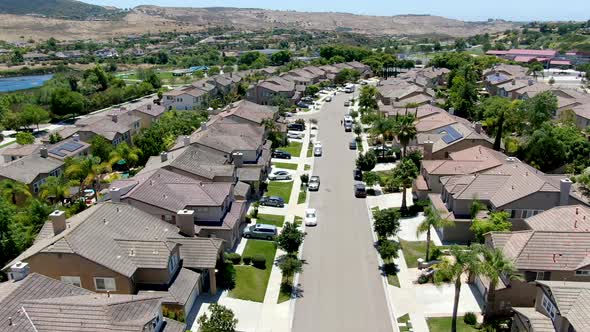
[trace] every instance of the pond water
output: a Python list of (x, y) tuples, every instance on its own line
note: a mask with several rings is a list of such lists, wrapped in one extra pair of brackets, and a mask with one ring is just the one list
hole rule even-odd
[(42, 86), (44, 83), (53, 77), (53, 75), (49, 74), (47, 75), (35, 75), (14, 77), (0, 78), (0, 92), (7, 92), (16, 91), (20, 90), (33, 88)]

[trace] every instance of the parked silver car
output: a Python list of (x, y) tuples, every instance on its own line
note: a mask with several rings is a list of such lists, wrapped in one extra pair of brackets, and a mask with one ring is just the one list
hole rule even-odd
[(319, 190), (320, 182), (320, 177), (318, 176), (311, 176), (308, 183), (308, 187), (309, 191), (317, 191)]
[(277, 227), (273, 225), (263, 224), (254, 224), (256, 225), (249, 226), (244, 229), (243, 236), (246, 238), (254, 238), (259, 239), (272, 240), (276, 237), (278, 233), (277, 231)]

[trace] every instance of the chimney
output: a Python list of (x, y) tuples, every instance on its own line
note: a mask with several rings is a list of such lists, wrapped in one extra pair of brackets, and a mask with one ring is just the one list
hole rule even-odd
[(432, 159), (433, 147), (434, 142), (430, 140), (426, 140), (423, 145), (424, 153), (424, 160), (430, 160)]
[(202, 122), (200, 127), (202, 131), (203, 131), (207, 129), (207, 124), (206, 122)]
[(112, 114), (111, 117), (112, 121), (116, 123), (118, 122), (118, 115), (116, 114)]
[(77, 142), (81, 139), (80, 138), (79, 134), (75, 133), (77, 134), (75, 134), (72, 136), (74, 141)]
[(48, 156), (48, 151), (46, 147), (44, 146), (40, 148), (40, 156), (43, 158), (47, 158)]
[(19, 261), (10, 267), (10, 271), (8, 273), (9, 279), (15, 281), (19, 281), (23, 279), (29, 274), (30, 270), (28, 263), (23, 262)]
[(568, 205), (569, 201), (569, 197), (572, 184), (572, 180), (565, 178), (560, 181), (560, 206)]
[(121, 195), (120, 188), (115, 187), (111, 187), (109, 191), (109, 195), (112, 203), (120, 203), (121, 199)]
[(64, 211), (56, 210), (50, 214), (49, 217), (52, 223), (53, 228), (54, 232), (54, 235), (58, 235), (66, 229), (66, 216)]
[(189, 146), (190, 144), (190, 136), (184, 136), (183, 139), (184, 146)]
[(151, 110), (152, 109), (152, 105), (151, 104), (147, 104), (147, 110)]
[(229, 75), (230, 78), (234, 77), (233, 76), (233, 72), (230, 72)]
[(232, 154), (233, 160), (234, 165), (238, 168), (242, 167), (243, 165), (243, 153), (239, 152), (236, 152)]
[(534, 84), (534, 81), (531, 79), (528, 80), (528, 85), (531, 86)]
[(177, 226), (182, 234), (189, 237), (195, 237), (194, 211), (192, 210), (183, 209), (177, 212), (176, 222)]
[(206, 87), (206, 83), (204, 83), (206, 82), (202, 83), (202, 87), (205, 88)]
[(160, 155), (161, 158), (161, 162), (166, 162), (168, 159), (168, 153), (166, 152), (162, 152)]
[(450, 107), (448, 112), (450, 115), (454, 115), (454, 113), (455, 109), (452, 107)]
[(513, 78), (511, 82), (513, 86), (516, 85), (516, 80)]
[(479, 134), (481, 134), (482, 130), (482, 123), (478, 121), (479, 122), (475, 122), (475, 132)]

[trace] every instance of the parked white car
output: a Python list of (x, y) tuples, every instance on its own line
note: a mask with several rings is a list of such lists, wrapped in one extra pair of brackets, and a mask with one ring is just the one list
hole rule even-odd
[(269, 180), (291, 180), (292, 177), (290, 173), (286, 171), (280, 170), (275, 170), (269, 174), (268, 177)]
[(305, 216), (304, 221), (306, 226), (316, 226), (317, 224), (317, 214), (316, 209), (311, 208), (305, 210)]
[(300, 132), (290, 131), (287, 133), (287, 137), (291, 139), (303, 139), (305, 135), (303, 132)]
[(321, 156), (323, 152), (323, 151), (321, 143), (318, 142), (314, 144), (314, 150), (313, 148), (314, 154), (314, 156)]

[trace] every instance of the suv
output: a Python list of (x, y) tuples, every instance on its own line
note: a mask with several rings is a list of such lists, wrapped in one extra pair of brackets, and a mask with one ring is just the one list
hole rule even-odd
[(365, 183), (359, 182), (354, 185), (354, 191), (355, 197), (360, 198), (365, 198), (367, 195), (366, 188), (364, 184)]
[(362, 181), (363, 177), (362, 171), (359, 169), (355, 169), (353, 172), (353, 174), (354, 180), (358, 181)]
[(317, 191), (319, 190), (320, 182), (320, 177), (318, 176), (311, 176), (308, 183), (308, 187), (309, 191)]
[(287, 159), (291, 159), (291, 154), (290, 154), (287, 152), (279, 150), (275, 150), (272, 154), (272, 158)]
[(304, 131), (305, 129), (305, 125), (301, 123), (290, 123), (289, 125), (288, 123), (287, 129), (290, 131)]
[(259, 202), (261, 206), (267, 206), (280, 207), (284, 207), (284, 199), (280, 197), (276, 196), (265, 196), (267, 197), (262, 197)]
[(260, 239), (273, 240), (277, 235), (277, 227), (273, 225), (263, 224), (254, 224), (256, 225), (249, 226), (244, 229), (243, 234), (244, 238), (256, 238)]
[(353, 139), (349, 144), (349, 149), (354, 150), (358, 149), (357, 148), (357, 143), (355, 139)]

